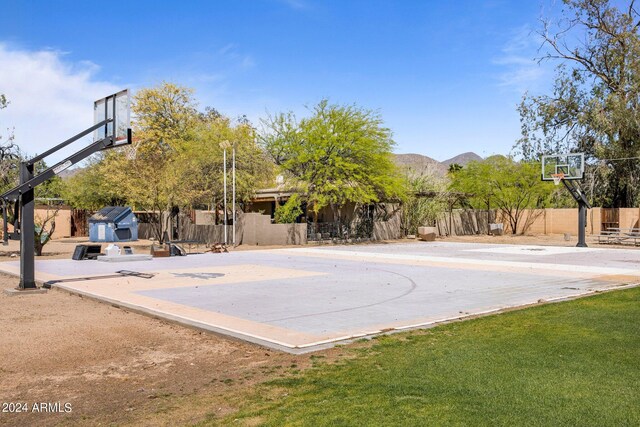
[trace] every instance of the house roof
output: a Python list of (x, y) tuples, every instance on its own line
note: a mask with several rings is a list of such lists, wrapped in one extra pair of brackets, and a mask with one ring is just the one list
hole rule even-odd
[(131, 213), (132, 211), (130, 207), (117, 207), (109, 206), (105, 207), (91, 217), (89, 219), (89, 223), (107, 223), (111, 222), (116, 223)]
[(291, 197), (294, 193), (300, 193), (296, 190), (285, 190), (281, 188), (270, 188), (268, 189), (263, 189), (257, 190), (252, 200), (253, 202), (266, 201), (272, 201), (276, 199), (287, 198)]

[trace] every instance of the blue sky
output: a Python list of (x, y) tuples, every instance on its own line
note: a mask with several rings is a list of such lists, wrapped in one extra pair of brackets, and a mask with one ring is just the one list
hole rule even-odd
[(212, 106), (231, 117), (246, 114), (254, 123), (267, 114), (290, 110), (304, 116), (306, 107), (325, 97), (336, 103), (354, 103), (365, 108), (379, 110), (397, 142), (396, 152), (425, 154), (440, 161), (469, 150), (484, 156), (509, 152), (519, 135), (519, 121), (516, 106), (525, 90), (537, 93), (547, 90), (553, 74), (550, 64), (540, 66), (534, 61), (540, 42), (532, 31), (539, 28), (540, 13), (549, 14), (548, 5), (537, 1), (464, 0), (454, 1), (332, 1), (302, 0), (190, 1), (179, 2), (157, 1), (104, 2), (0, 0), (0, 14), (5, 18), (0, 25), (0, 93), (5, 93), (13, 104), (0, 113), (0, 131), (15, 126), (16, 141), (29, 153), (40, 152), (92, 124), (92, 100), (124, 87), (134, 90), (170, 81), (194, 88), (201, 107)]

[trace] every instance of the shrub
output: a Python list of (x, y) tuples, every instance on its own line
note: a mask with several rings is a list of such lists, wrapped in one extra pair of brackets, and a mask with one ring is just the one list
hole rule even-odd
[(275, 211), (275, 222), (279, 224), (283, 224), (294, 223), (299, 216), (304, 213), (301, 207), (301, 200), (299, 194), (293, 194), (285, 204), (277, 207)]

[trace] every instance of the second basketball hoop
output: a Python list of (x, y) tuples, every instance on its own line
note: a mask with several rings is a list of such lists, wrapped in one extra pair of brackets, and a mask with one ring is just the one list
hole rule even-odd
[(556, 186), (562, 182), (571, 195), (578, 204), (578, 242), (576, 246), (581, 247), (587, 247), (585, 236), (585, 231), (587, 223), (587, 209), (591, 208), (586, 196), (577, 182), (583, 179), (585, 166), (584, 157), (584, 153), (567, 153), (563, 154), (543, 155), (541, 161), (541, 179), (544, 181), (553, 181)]
[(555, 174), (551, 174), (551, 176), (555, 185), (558, 186), (563, 179), (565, 178), (565, 174), (563, 173), (557, 173)]

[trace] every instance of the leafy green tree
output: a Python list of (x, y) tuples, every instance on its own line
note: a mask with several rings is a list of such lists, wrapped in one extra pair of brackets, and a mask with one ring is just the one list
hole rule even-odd
[(158, 158), (176, 148), (175, 145), (184, 139), (192, 125), (201, 117), (206, 117), (219, 115), (216, 111), (211, 109), (201, 116), (198, 112), (193, 89), (166, 82), (154, 88), (145, 88), (137, 92), (133, 98), (132, 111), (134, 115), (133, 127), (136, 137), (136, 146), (137, 154), (145, 154), (150, 157)]
[[(19, 176), (19, 166), (21, 157), (19, 147), (14, 143), (12, 134), (9, 134), (3, 142), (3, 135), (0, 133), (0, 194), (12, 188), (17, 184)], [(4, 95), (0, 94), (0, 110), (6, 108), (9, 103)], [(13, 206), (7, 206), (8, 220), (12, 222), (14, 218)]]
[(472, 162), (453, 176), (452, 190), (470, 194), (469, 202), (474, 209), (486, 209), (497, 208), (508, 223), (513, 234), (526, 232), (526, 225), (522, 227), (522, 220), (527, 210), (545, 207), (554, 188), (552, 184), (540, 180), (540, 164), (535, 162), (517, 162), (510, 158), (498, 155), (490, 157), (480, 162)]
[(104, 166), (105, 178), (119, 187), (126, 196), (126, 200), (137, 209), (155, 212), (156, 221), (152, 224), (155, 236), (161, 241), (169, 224), (169, 213), (184, 200), (174, 162), (182, 146), (188, 141), (190, 129), (198, 120), (197, 106), (192, 89), (165, 82), (156, 87), (142, 89), (133, 97), (132, 112), (135, 119), (133, 123), (134, 139), (133, 146), (124, 148), (113, 155), (104, 157)]
[[(57, 199), (62, 198), (63, 186), (64, 185), (62, 179), (58, 176), (54, 176), (48, 180), (38, 186), (34, 188), (35, 199)], [(34, 171), (36, 175), (44, 171), (49, 168), (49, 167), (45, 161), (41, 161), (36, 163)]]
[(19, 166), (21, 158), (19, 148), (11, 142), (8, 143), (0, 144), (0, 193), (11, 189), (18, 183), (19, 175)]
[(274, 165), (255, 141), (255, 131), (248, 123), (233, 123), (229, 118), (219, 115), (215, 117), (206, 117), (191, 129), (188, 142), (181, 146), (174, 160), (173, 167), (182, 185), (180, 190), (183, 195), (182, 204), (186, 206), (205, 206), (220, 207), (223, 199), (223, 146), (227, 146), (227, 167), (228, 179), (231, 180), (232, 154), (232, 147), (235, 147), (236, 157), (236, 200), (240, 202), (248, 202), (257, 188), (269, 186), (273, 178)]
[[(74, 175), (62, 181), (61, 189), (60, 191), (63, 199), (70, 205), (79, 209), (85, 209), (91, 211), (96, 211), (105, 206), (113, 206), (122, 205), (127, 203), (127, 194), (123, 192), (115, 179), (110, 179), (112, 174), (111, 167), (115, 167), (122, 154), (116, 151), (110, 150), (99, 154), (89, 160), (85, 167)], [(112, 160), (111, 157), (118, 158)]]
[(301, 206), (302, 200), (298, 194), (293, 194), (287, 201), (284, 205), (277, 206), (274, 215), (275, 222), (279, 224), (287, 224), (294, 223), (300, 215), (304, 213)]
[(114, 149), (101, 153), (95, 157), (84, 170), (66, 181), (63, 191), (64, 196), (73, 207), (96, 210), (106, 205), (131, 204), (135, 209), (155, 212), (154, 234), (161, 240), (167, 225), (166, 213), (175, 205), (180, 194), (176, 187), (178, 181), (176, 171), (172, 167), (172, 162), (188, 135), (191, 127), (197, 120), (198, 115), (192, 90), (170, 83), (164, 83), (157, 87), (141, 89), (133, 98), (132, 110), (134, 118), (132, 125), (134, 133), (134, 140), (132, 146)]
[[(108, 204), (131, 204), (134, 209), (152, 211), (156, 220), (152, 224), (155, 237), (162, 239), (169, 224), (169, 216), (176, 208), (221, 205), (223, 197), (223, 150), (220, 143), (236, 144), (236, 154), (237, 201), (247, 201), (256, 189), (269, 181), (273, 174), (273, 165), (256, 143), (254, 130), (246, 120), (235, 123), (215, 110), (208, 107), (204, 113), (199, 112), (191, 89), (168, 83), (164, 83), (158, 87), (143, 89), (134, 98), (133, 111), (135, 119), (133, 124), (134, 138), (133, 146), (110, 150), (97, 157), (91, 165), (76, 176), (67, 181), (65, 196), (74, 206), (95, 209)], [(231, 170), (231, 151), (229, 148), (227, 161), (229, 175)]]
[(429, 174), (411, 175), (407, 175), (406, 182), (407, 194), (405, 199), (402, 204), (401, 217), (401, 226), (404, 235), (417, 234), (418, 228), (422, 226), (433, 226), (440, 215), (446, 211), (450, 197), (450, 193), (448, 189), (448, 181), (434, 173)]
[(450, 175), (452, 179), (451, 186), (452, 190), (466, 194), (466, 201), (473, 209), (483, 209), (490, 210), (495, 206), (491, 203), (494, 195), (494, 187), (492, 184), (492, 175), (496, 173), (495, 164), (497, 157), (490, 157), (483, 161), (473, 161), (468, 163), (465, 167)]
[(352, 105), (348, 106), (332, 105), (327, 100), (323, 100), (311, 110), (312, 115), (298, 121), (292, 113), (282, 113), (263, 121), (264, 131), (260, 136), (262, 143), (275, 162), (294, 183), (305, 192), (309, 203), (316, 216), (323, 207), (330, 206), (340, 221), (342, 209), (346, 203), (367, 204), (381, 200), (403, 197), (402, 182), (397, 173), (392, 157), (393, 142), (390, 130), (384, 126), (381, 116), (375, 112)]
[(616, 2), (617, 6), (608, 0), (564, 0), (563, 20), (556, 24), (546, 20), (540, 33), (547, 51), (543, 59), (559, 62), (552, 93), (548, 95), (525, 95), (519, 109), (522, 126), (522, 137), (516, 146), (526, 159), (538, 161), (542, 154), (570, 151), (584, 151), (590, 159), (602, 159), (601, 167), (590, 168), (590, 173), (594, 175), (592, 186), (596, 203), (616, 207), (638, 206), (640, 183), (640, 162), (637, 158), (640, 154), (640, 18), (633, 1)]

